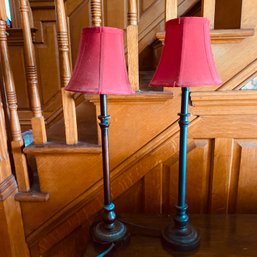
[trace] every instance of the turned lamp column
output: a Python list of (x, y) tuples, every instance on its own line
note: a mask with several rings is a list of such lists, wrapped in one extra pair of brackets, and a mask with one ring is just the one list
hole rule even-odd
[(179, 160), (179, 180), (178, 191), (181, 192), (178, 196), (178, 202), (176, 207), (177, 211), (177, 214), (175, 218), (175, 224), (178, 228), (182, 228), (182, 229), (187, 225), (188, 221), (188, 216), (186, 213), (187, 208), (186, 199), (186, 177), (187, 157), (186, 159), (187, 153), (187, 137), (189, 121), (188, 118), (190, 114), (189, 115), (188, 111), (189, 89), (186, 87), (182, 89), (181, 111), (178, 115), (180, 116), (179, 122), (180, 130), (180, 137)]
[[(65, 89), (69, 91), (90, 94), (96, 94), (100, 95), (100, 113), (99, 118), (100, 122), (102, 145), (102, 160), (104, 191), (104, 213), (101, 221), (95, 224), (91, 230), (91, 237), (98, 247), (106, 247), (113, 243), (116, 245), (124, 241), (128, 238), (127, 228), (124, 224), (116, 219), (115, 206), (111, 200), (110, 177), (109, 152), (108, 137), (109, 117), (107, 110), (107, 94), (122, 95), (132, 94), (133, 92), (129, 83), (127, 73), (125, 62), (123, 40), (123, 30), (115, 28), (97, 26), (90, 28), (84, 28), (82, 32), (78, 57), (73, 74), (69, 83)], [(99, 23), (99, 19), (95, 19), (95, 22)]]
[(100, 94), (100, 115), (97, 117), (100, 121), (99, 125), (101, 129), (102, 147), (102, 163), (103, 167), (104, 187), (104, 211), (103, 218), (104, 224), (100, 223), (96, 225), (95, 229), (93, 231), (95, 239), (100, 240), (106, 241), (105, 235), (101, 230), (110, 230), (110, 231), (114, 229), (118, 231), (118, 235), (113, 236), (118, 239), (121, 235), (121, 237), (126, 234), (126, 230), (125, 226), (121, 223), (116, 221), (115, 206), (111, 199), (110, 178), (109, 150), (109, 146), (108, 131), (110, 125), (109, 121), (110, 117), (107, 112), (108, 108), (107, 107), (107, 94)]
[(211, 50), (210, 37), (209, 33), (210, 25), (209, 21), (205, 18), (199, 17), (185, 17), (170, 20), (166, 22), (166, 33), (164, 46), (159, 64), (155, 74), (150, 84), (152, 86), (177, 87), (182, 87), (181, 111), (179, 120), (180, 130), (179, 168), (178, 195), (178, 201), (176, 207), (176, 214), (174, 218), (174, 223), (167, 226), (162, 232), (162, 238), (164, 245), (175, 250), (184, 251), (195, 249), (200, 244), (200, 237), (198, 233), (189, 223), (189, 218), (187, 214), (186, 193), (186, 175), (187, 153), (187, 133), (189, 122), (188, 117), (189, 87), (212, 85), (217, 85), (221, 83), (220, 79), (218, 78)]

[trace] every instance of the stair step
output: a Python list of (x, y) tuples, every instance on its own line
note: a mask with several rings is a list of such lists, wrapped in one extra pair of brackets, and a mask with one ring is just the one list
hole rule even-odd
[(32, 144), (25, 148), (24, 147), (24, 152), (27, 154), (31, 155), (44, 154), (48, 154), (59, 153), (57, 154), (63, 153), (61, 154), (70, 153), (101, 153), (101, 146), (96, 144), (85, 143), (79, 142), (78, 144), (74, 145), (68, 145), (64, 143), (61, 143), (49, 142), (43, 145), (36, 145)]

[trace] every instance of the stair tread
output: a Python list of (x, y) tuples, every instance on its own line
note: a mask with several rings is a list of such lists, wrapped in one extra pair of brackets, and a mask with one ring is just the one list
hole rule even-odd
[(74, 145), (68, 145), (64, 143), (54, 142), (49, 142), (43, 145), (36, 145), (32, 144), (27, 147), (24, 148), (24, 152), (27, 154), (41, 154), (62, 153), (93, 153), (97, 154), (101, 153), (101, 146), (97, 144), (93, 144), (84, 142), (79, 142), (78, 144)]
[[(251, 29), (214, 29), (210, 31), (210, 34), (212, 43), (222, 43), (226, 42), (228, 43), (235, 42), (239, 42), (244, 39), (255, 35), (255, 30), (250, 28)], [(158, 32), (156, 35), (157, 39), (163, 42), (165, 37), (165, 32)]]
[[(160, 238), (156, 232), (161, 230), (164, 226), (170, 223), (172, 217), (161, 215), (146, 215), (135, 214), (131, 215), (126, 215), (126, 221), (142, 225), (146, 227), (154, 229), (154, 233), (149, 233), (152, 231), (129, 225), (132, 236), (128, 246), (111, 252), (106, 256), (113, 257), (127, 257), (131, 256), (136, 257), (146, 256), (163, 257), (174, 256), (178, 257), (183, 256), (201, 257), (210, 256), (223, 256), (230, 257), (245, 256), (252, 257), (256, 256), (257, 246), (257, 237), (255, 230), (257, 223), (257, 215), (190, 215), (190, 223), (199, 230), (201, 238), (201, 243), (199, 249), (189, 252), (174, 252), (165, 250), (162, 245)], [(89, 257), (96, 256), (99, 254), (90, 242), (83, 257)]]

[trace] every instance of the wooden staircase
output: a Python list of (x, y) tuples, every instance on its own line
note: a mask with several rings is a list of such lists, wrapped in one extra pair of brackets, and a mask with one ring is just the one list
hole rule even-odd
[[(99, 99), (94, 96), (79, 96), (65, 93), (58, 85), (65, 86), (70, 78), (69, 43), (70, 39), (72, 60), (75, 59), (79, 36), (74, 33), (83, 24), (99, 22), (102, 13), (100, 1), (93, 1), (92, 17), (83, 18), (88, 6), (86, 1), (58, 0), (54, 1), (30, 1), (38, 31), (33, 39), (30, 32), (30, 9), (26, 0), (20, 0), (24, 28), (25, 56), (35, 47), (35, 56), (32, 52), (27, 64), (28, 83), (32, 97), (36, 91), (33, 124), (34, 144), (24, 147), (23, 139), (13, 137), (13, 156), (23, 164), (15, 165), (19, 191), (15, 197), (20, 203), (26, 240), (32, 257), (76, 256), (76, 249), (82, 249), (87, 241), (88, 227), (96, 213), (101, 210), (103, 201), (100, 140), (97, 119), (99, 112)], [(241, 26), (237, 28), (222, 30), (215, 30), (215, 6), (209, 4), (216, 1), (203, 1), (202, 15), (210, 18), (214, 27), (212, 33), (213, 51), (219, 73), (224, 83), (219, 88), (213, 87), (192, 89), (190, 110), (192, 114), (189, 132), (188, 175), (188, 201), (190, 213), (256, 213), (257, 209), (256, 179), (253, 172), (256, 168), (256, 140), (257, 122), (256, 102), (257, 92), (238, 90), (257, 73), (256, 63), (257, 53), (255, 28), (257, 20), (254, 10), (257, 4), (242, 0)], [(180, 101), (180, 92), (176, 89), (153, 92), (138, 91), (138, 72), (133, 72), (133, 67), (138, 64), (138, 56), (149, 45), (153, 46), (155, 58), (157, 63), (165, 34), (160, 31), (163, 26), (165, 17), (170, 18), (187, 13), (198, 1), (187, 1), (167, 1), (167, 9), (164, 5), (164, 1), (141, 1), (142, 8), (139, 16), (134, 0), (130, 2), (127, 34), (128, 40), (127, 49), (129, 73), (133, 86), (137, 91), (135, 95), (127, 97), (109, 96), (109, 112), (111, 116), (110, 145), (112, 192), (118, 212), (170, 213), (174, 210), (177, 188), (178, 149), (178, 139), (179, 127), (177, 123)], [(15, 89), (8, 87), (8, 83), (16, 86), (18, 98), (25, 79), (17, 86), (18, 73), (12, 57), (18, 52), (13, 40), (10, 44), (10, 57), (15, 79), (4, 78), (6, 91), (15, 96)], [(56, 23), (59, 47), (57, 66), (51, 72), (53, 79), (46, 72), (48, 64), (51, 69), (55, 64), (45, 61), (50, 55), (50, 43), (55, 42), (52, 31)], [(30, 158), (36, 160), (35, 166), (39, 183), (36, 191), (30, 183), (27, 162)], [(53, 91), (59, 89), (47, 99), (49, 106), (44, 104), (45, 91), (50, 85), (54, 85)], [(17, 115), (10, 119), (13, 128), (18, 129), (17, 110), (10, 108)], [(108, 1), (104, 1), (104, 12), (113, 14), (113, 10)], [(105, 15), (106, 25), (114, 25), (115, 19)], [(39, 98), (43, 103), (44, 109), (51, 111), (37, 114), (41, 108)], [(59, 105), (62, 98), (64, 119), (56, 118), (63, 112)], [(16, 102), (6, 99), (7, 107), (14, 106)], [(116, 20), (123, 29), (127, 22), (120, 24), (121, 16)], [(36, 59), (38, 59), (38, 73), (36, 73)], [(67, 26), (64, 8), (69, 21)], [(55, 4), (57, 17), (54, 16)], [(40, 99), (39, 92), (43, 93)]]

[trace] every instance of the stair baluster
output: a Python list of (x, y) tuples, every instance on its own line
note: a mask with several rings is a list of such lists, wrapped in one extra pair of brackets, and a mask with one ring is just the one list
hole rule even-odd
[(78, 143), (78, 138), (76, 112), (75, 100), (73, 99), (74, 94), (70, 92), (64, 90), (64, 88), (68, 83), (71, 77), (71, 66), (69, 56), (69, 45), (68, 34), (67, 23), (64, 4), (63, 0), (55, 0), (57, 19), (57, 30), (59, 50), (60, 70), (61, 81), (62, 89), (62, 97), (64, 118), (66, 139), (66, 143), (70, 145)]
[(202, 11), (202, 16), (208, 18), (210, 21), (210, 28), (213, 29), (214, 29), (215, 10), (216, 0), (203, 0), (202, 2), (201, 13)]
[(177, 2), (179, 1), (175, 0), (166, 0), (165, 15), (166, 13), (166, 21), (168, 21), (168, 20), (177, 18), (177, 8), (178, 4)]
[(128, 62), (128, 75), (132, 88), (135, 92), (139, 90), (139, 63), (138, 59), (139, 59), (138, 38), (138, 28), (137, 15), (138, 17), (137, 8), (137, 0), (129, 0), (128, 3), (128, 19), (127, 36), (127, 40)]
[(93, 27), (100, 26), (101, 26), (102, 18), (101, 20), (102, 8), (101, 6), (102, 2), (101, 0), (91, 0), (91, 22)]
[[(7, 145), (7, 138), (5, 126), (4, 127), (5, 122), (4, 113), (2, 103), (0, 99), (0, 162), (0, 225), (0, 229), (2, 238), (0, 242), (1, 256), (10, 257), (14, 257), (19, 256), (28, 257), (30, 256), (27, 244), (26, 243), (24, 235), (24, 231), (22, 217), (20, 206), (18, 202), (14, 200), (14, 195), (18, 192), (16, 181), (12, 174), (8, 152)], [(0, 14), (1, 19), (4, 17)], [(1, 37), (2, 35), (2, 29), (1, 31)], [(2, 28), (2, 21), (1, 26)]]
[(13, 76), (10, 65), (8, 53), (6, 31), (6, 24), (5, 20), (0, 20), (0, 45), (1, 59), (3, 74), (8, 105), (8, 112), (9, 116), (12, 139), (11, 144), (15, 167), (19, 190), (21, 192), (26, 192), (30, 189), (30, 185), (29, 181), (27, 164), (25, 156), (22, 151), (22, 149), (24, 146), (18, 114), (17, 109), (17, 101), (15, 88)]
[(24, 42), (24, 48), (25, 60), (26, 72), (27, 82), (29, 86), (30, 98), (33, 115), (33, 117), (31, 121), (34, 140), (34, 144), (43, 144), (47, 142), (45, 123), (41, 108), (40, 98), (38, 90), (38, 77), (36, 63), (35, 51), (32, 39), (29, 12), (30, 8), (29, 7), (28, 0), (20, 0), (20, 8), (22, 19), (22, 23)]
[[(178, 12), (178, 1), (176, 0), (166, 0), (165, 7), (165, 20), (168, 21), (168, 20), (177, 18)], [(173, 88), (169, 87), (164, 87), (163, 91), (164, 90), (166, 92), (173, 92)]]

